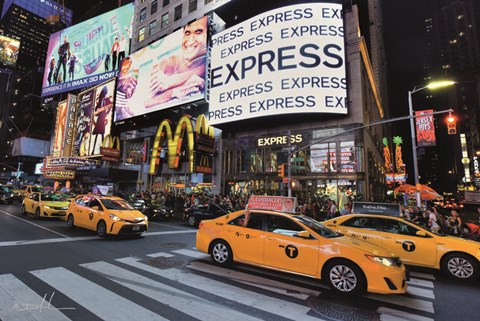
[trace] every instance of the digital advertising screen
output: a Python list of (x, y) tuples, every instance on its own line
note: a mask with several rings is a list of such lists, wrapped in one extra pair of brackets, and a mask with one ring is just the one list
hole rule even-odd
[(111, 133), (113, 115), (115, 80), (113, 79), (93, 88), (80, 93), (77, 99), (78, 103), (76, 119), (76, 130), (73, 156), (85, 156), (100, 155), (100, 148), (102, 147), (104, 139)]
[(121, 68), (116, 89), (115, 122), (190, 102), (205, 99), (205, 87), (206, 53), (208, 17), (204, 17), (134, 53), (125, 59)]
[(50, 36), (42, 87), (42, 96), (46, 96), (83, 88), (100, 83), (117, 76), (120, 64), (129, 54), (134, 5), (131, 3), (55, 33)]
[(18, 57), (20, 46), (20, 40), (14, 39), (6, 36), (0, 35), (0, 64), (2, 64), (13, 68), (16, 64)]
[(212, 36), (210, 66), (209, 110), (207, 116), (210, 124), (214, 125), (253, 118), (285, 114), (312, 113), (347, 114), (347, 89), (343, 17), (341, 4), (331, 3), (309, 3), (283, 7), (263, 13)]

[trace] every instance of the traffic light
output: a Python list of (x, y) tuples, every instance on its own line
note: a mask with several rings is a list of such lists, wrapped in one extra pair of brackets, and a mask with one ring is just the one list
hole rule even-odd
[(454, 135), (457, 133), (456, 126), (456, 120), (454, 116), (450, 115), (449, 115), (447, 119), (447, 131), (449, 135)]
[(282, 164), (278, 166), (278, 176), (281, 177), (285, 177), (285, 164)]

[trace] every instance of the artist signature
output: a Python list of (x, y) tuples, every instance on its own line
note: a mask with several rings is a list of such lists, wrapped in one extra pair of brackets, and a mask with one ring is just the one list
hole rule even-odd
[(66, 307), (58, 308), (51, 305), (51, 303), (55, 294), (55, 292), (54, 292), (50, 295), (49, 299), (47, 293), (44, 295), (40, 304), (28, 304), (18, 303), (14, 305), (14, 309), (19, 312), (22, 311), (26, 311), (39, 310), (39, 311), (52, 309), (55, 310), (73, 310), (76, 308), (72, 307)]

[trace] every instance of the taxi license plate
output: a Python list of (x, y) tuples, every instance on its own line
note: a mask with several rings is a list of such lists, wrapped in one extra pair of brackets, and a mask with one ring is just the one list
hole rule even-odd
[(137, 231), (140, 230), (140, 226), (133, 226), (132, 229), (133, 231)]

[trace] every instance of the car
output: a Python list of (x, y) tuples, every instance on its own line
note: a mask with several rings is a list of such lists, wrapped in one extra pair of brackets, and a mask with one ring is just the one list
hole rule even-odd
[(57, 194), (51, 193), (39, 193), (33, 192), (30, 196), (25, 198), (22, 203), (21, 208), (21, 212), (23, 215), (32, 214), (37, 218), (64, 218), (69, 205), (69, 201), (62, 196)]
[(0, 202), (2, 203), (6, 203), (11, 204), (17, 199), (15, 194), (9, 187), (5, 186), (1, 185), (3, 186), (0, 186)]
[(140, 236), (148, 230), (148, 217), (128, 204), (124, 199), (117, 197), (109, 196), (87, 195), (79, 195), (70, 204), (67, 211), (66, 220), (68, 229), (72, 229), (75, 227), (79, 227), (95, 231), (101, 238), (111, 235), (129, 235)]
[(190, 226), (197, 226), (203, 220), (216, 218), (232, 212), (232, 209), (225, 205), (221, 205), (213, 203), (203, 205), (195, 205), (185, 209), (184, 212), (184, 220), (186, 220)]
[(129, 204), (134, 208), (140, 211), (144, 214), (147, 215), (150, 221), (158, 221), (162, 220), (162, 221), (170, 219), (173, 217), (174, 211), (173, 209), (162, 204), (157, 203), (147, 199), (138, 198), (134, 198), (129, 200)]
[(347, 295), (359, 295), (366, 291), (387, 294), (400, 294), (407, 291), (406, 270), (400, 259), (389, 251), (376, 245), (334, 232), (308, 216), (263, 209), (254, 209), (249, 206), (249, 210), (242, 210), (227, 214), (215, 219), (201, 221), (196, 237), (196, 247), (199, 251), (210, 254), (213, 262), (221, 266), (229, 266), (237, 262), (323, 280), (336, 292)]
[(371, 214), (349, 214), (321, 222), (326, 226), (338, 232), (360, 240), (364, 240), (383, 247), (397, 254), (406, 265), (416, 266), (440, 270), (450, 277), (461, 280), (478, 280), (480, 271), (480, 243), (469, 240), (433, 232), (402, 218), (394, 216)]
[(44, 190), (42, 186), (36, 185), (24, 185), (19, 189), (19, 193), (22, 199), (23, 199), (30, 196), (31, 194), (35, 192), (39, 193), (44, 192)]

